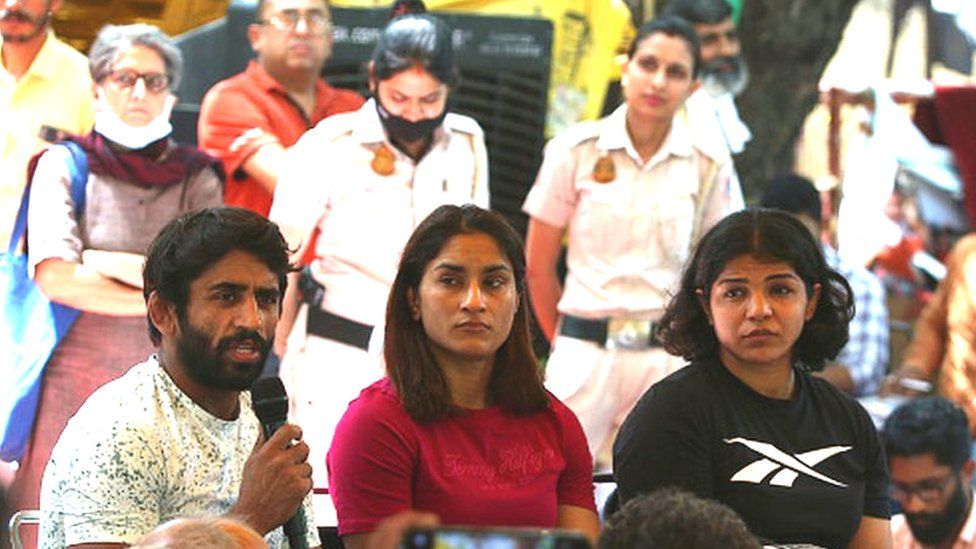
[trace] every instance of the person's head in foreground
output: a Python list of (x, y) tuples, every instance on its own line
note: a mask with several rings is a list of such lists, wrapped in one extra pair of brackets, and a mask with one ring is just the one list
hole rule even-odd
[(735, 549), (758, 549), (762, 546), (749, 531), (742, 519), (730, 508), (716, 501), (700, 498), (688, 492), (671, 488), (664, 488), (632, 499), (606, 520), (598, 542), (598, 549), (708, 549), (712, 548)]
[(262, 549), (267, 548), (265, 541), (256, 531), (242, 522), (226, 517), (208, 517), (206, 518), (178, 518), (164, 523), (135, 543), (133, 549)]
[(156, 27), (144, 24), (108, 25), (101, 29), (90, 49), (88, 57), (96, 102), (95, 131), (112, 141), (129, 149), (140, 149), (171, 134), (170, 113), (177, 99), (171, 92), (177, 88), (182, 77), (183, 63), (182, 55), (172, 39)]
[[(420, 224), (406, 244), (388, 302), (384, 354), (388, 372), (408, 413), (418, 422), (430, 422), (456, 413), (459, 407), (498, 405), (512, 412), (523, 414), (544, 410), (548, 401), (530, 342), (527, 305), (524, 286), (525, 264), (520, 237), (499, 214), (470, 205), (462, 206), (441, 206)], [(489, 373), (488, 385), (480, 402), (460, 402), (451, 390), (451, 377), (472, 368)]]
[(952, 546), (968, 518), (972, 503), (972, 477), (974, 468), (967, 416), (960, 407), (941, 397), (921, 397), (903, 404), (888, 417), (882, 431), (882, 438), (889, 465), (893, 498), (899, 503), (915, 540), (927, 546)]
[(814, 371), (822, 369), (826, 359), (834, 357), (848, 340), (848, 324), (853, 314), (852, 292), (845, 279), (826, 265), (819, 244), (801, 223), (786, 213), (765, 209), (748, 209), (728, 216), (711, 229), (700, 241), (682, 276), (680, 287), (662, 318), (659, 336), (669, 352), (691, 360), (716, 357), (734, 373), (740, 374), (747, 369), (774, 367), (776, 371), (797, 364)]
[(150, 246), (144, 270), (144, 294), (147, 302), (150, 338), (161, 350), (161, 361), (176, 381), (225, 392), (247, 390), (259, 375), (269, 352), (280, 312), (280, 299), (285, 290), (287, 273), (291, 270), (287, 246), (277, 226), (258, 214), (239, 208), (220, 207), (206, 209), (179, 217), (165, 227)]
[(696, 80), (701, 62), (699, 41), (692, 27), (682, 19), (675, 17), (658, 17), (642, 24), (628, 52), (628, 56), (621, 78), (621, 83), (624, 99), (628, 109), (628, 124), (644, 123), (669, 125), (676, 112), (699, 86)]
[(736, 26), (732, 18), (732, 8), (726, 0), (670, 0), (661, 14), (680, 17), (692, 24), (701, 42), (702, 76), (703, 83), (710, 94), (715, 96), (726, 94), (738, 95), (744, 90), (748, 82), (748, 68), (741, 54), (741, 47)]
[(448, 95), (457, 77), (450, 29), (434, 15), (409, 13), (392, 19), (383, 30), (373, 51), (369, 65), (369, 85), (385, 132), (392, 143), (415, 159), (423, 156), (430, 144), (435, 130), (441, 126), (447, 113)]

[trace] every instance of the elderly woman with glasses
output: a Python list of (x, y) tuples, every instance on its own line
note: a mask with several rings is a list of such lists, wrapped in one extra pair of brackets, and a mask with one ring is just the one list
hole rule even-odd
[[(170, 113), (176, 99), (172, 92), (181, 78), (182, 56), (171, 39), (155, 27), (141, 24), (103, 27), (89, 51), (89, 64), (94, 85), (95, 123), (92, 133), (49, 148), (31, 162), (27, 244), (30, 269), (37, 285), (53, 301), (82, 311), (52, 356), (45, 370), (37, 421), (13, 486), (14, 508), (36, 508), (40, 478), (52, 448), (68, 419), (97, 387), (123, 374), (128, 367), (145, 359), (153, 351), (146, 333), (146, 312), (141, 287), (141, 269), (147, 244), (168, 221), (184, 212), (221, 204), (222, 176), (216, 161), (192, 147), (176, 144), (171, 137)], [(83, 186), (83, 194), (72, 194), (72, 190)]]

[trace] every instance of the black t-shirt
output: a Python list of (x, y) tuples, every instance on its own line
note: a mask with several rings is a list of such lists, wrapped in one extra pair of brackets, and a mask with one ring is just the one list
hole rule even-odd
[(694, 363), (658, 382), (642, 397), (623, 424), (614, 447), (614, 470), (622, 503), (638, 494), (666, 486), (677, 486), (728, 505), (738, 513), (757, 536), (775, 543), (808, 543), (828, 547), (846, 547), (855, 534), (862, 516), (889, 518), (888, 477), (883, 454), (872, 421), (860, 405), (824, 381), (797, 369), (794, 398), (787, 400), (772, 399), (755, 392), (714, 359)]

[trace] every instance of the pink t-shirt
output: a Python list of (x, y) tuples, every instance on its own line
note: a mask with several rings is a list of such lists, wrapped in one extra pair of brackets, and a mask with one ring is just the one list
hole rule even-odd
[(351, 404), (338, 426), (327, 458), (330, 491), (337, 511), (340, 536), (373, 531), (379, 521), (406, 508), (438, 513), (443, 524), (482, 526), (519, 526), (549, 528), (556, 526), (558, 505), (570, 505), (595, 511), (590, 455), (579, 421), (568, 408), (552, 396), (548, 410), (525, 416), (512, 415), (498, 407), (476, 410), (429, 424), (418, 424), (406, 413), (388, 377), (366, 388)]

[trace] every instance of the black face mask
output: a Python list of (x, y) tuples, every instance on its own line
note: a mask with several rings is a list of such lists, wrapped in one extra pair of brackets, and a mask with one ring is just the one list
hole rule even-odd
[(391, 141), (403, 143), (411, 143), (430, 138), (434, 131), (442, 124), (447, 112), (446, 106), (437, 117), (412, 122), (391, 113), (381, 105), (378, 96), (374, 93), (376, 107), (379, 117), (388, 137)]
[(950, 498), (943, 510), (938, 513), (904, 513), (915, 540), (927, 545), (935, 545), (947, 540), (951, 536), (955, 534), (967, 516), (968, 506), (967, 490), (962, 481), (957, 478), (954, 494)]

